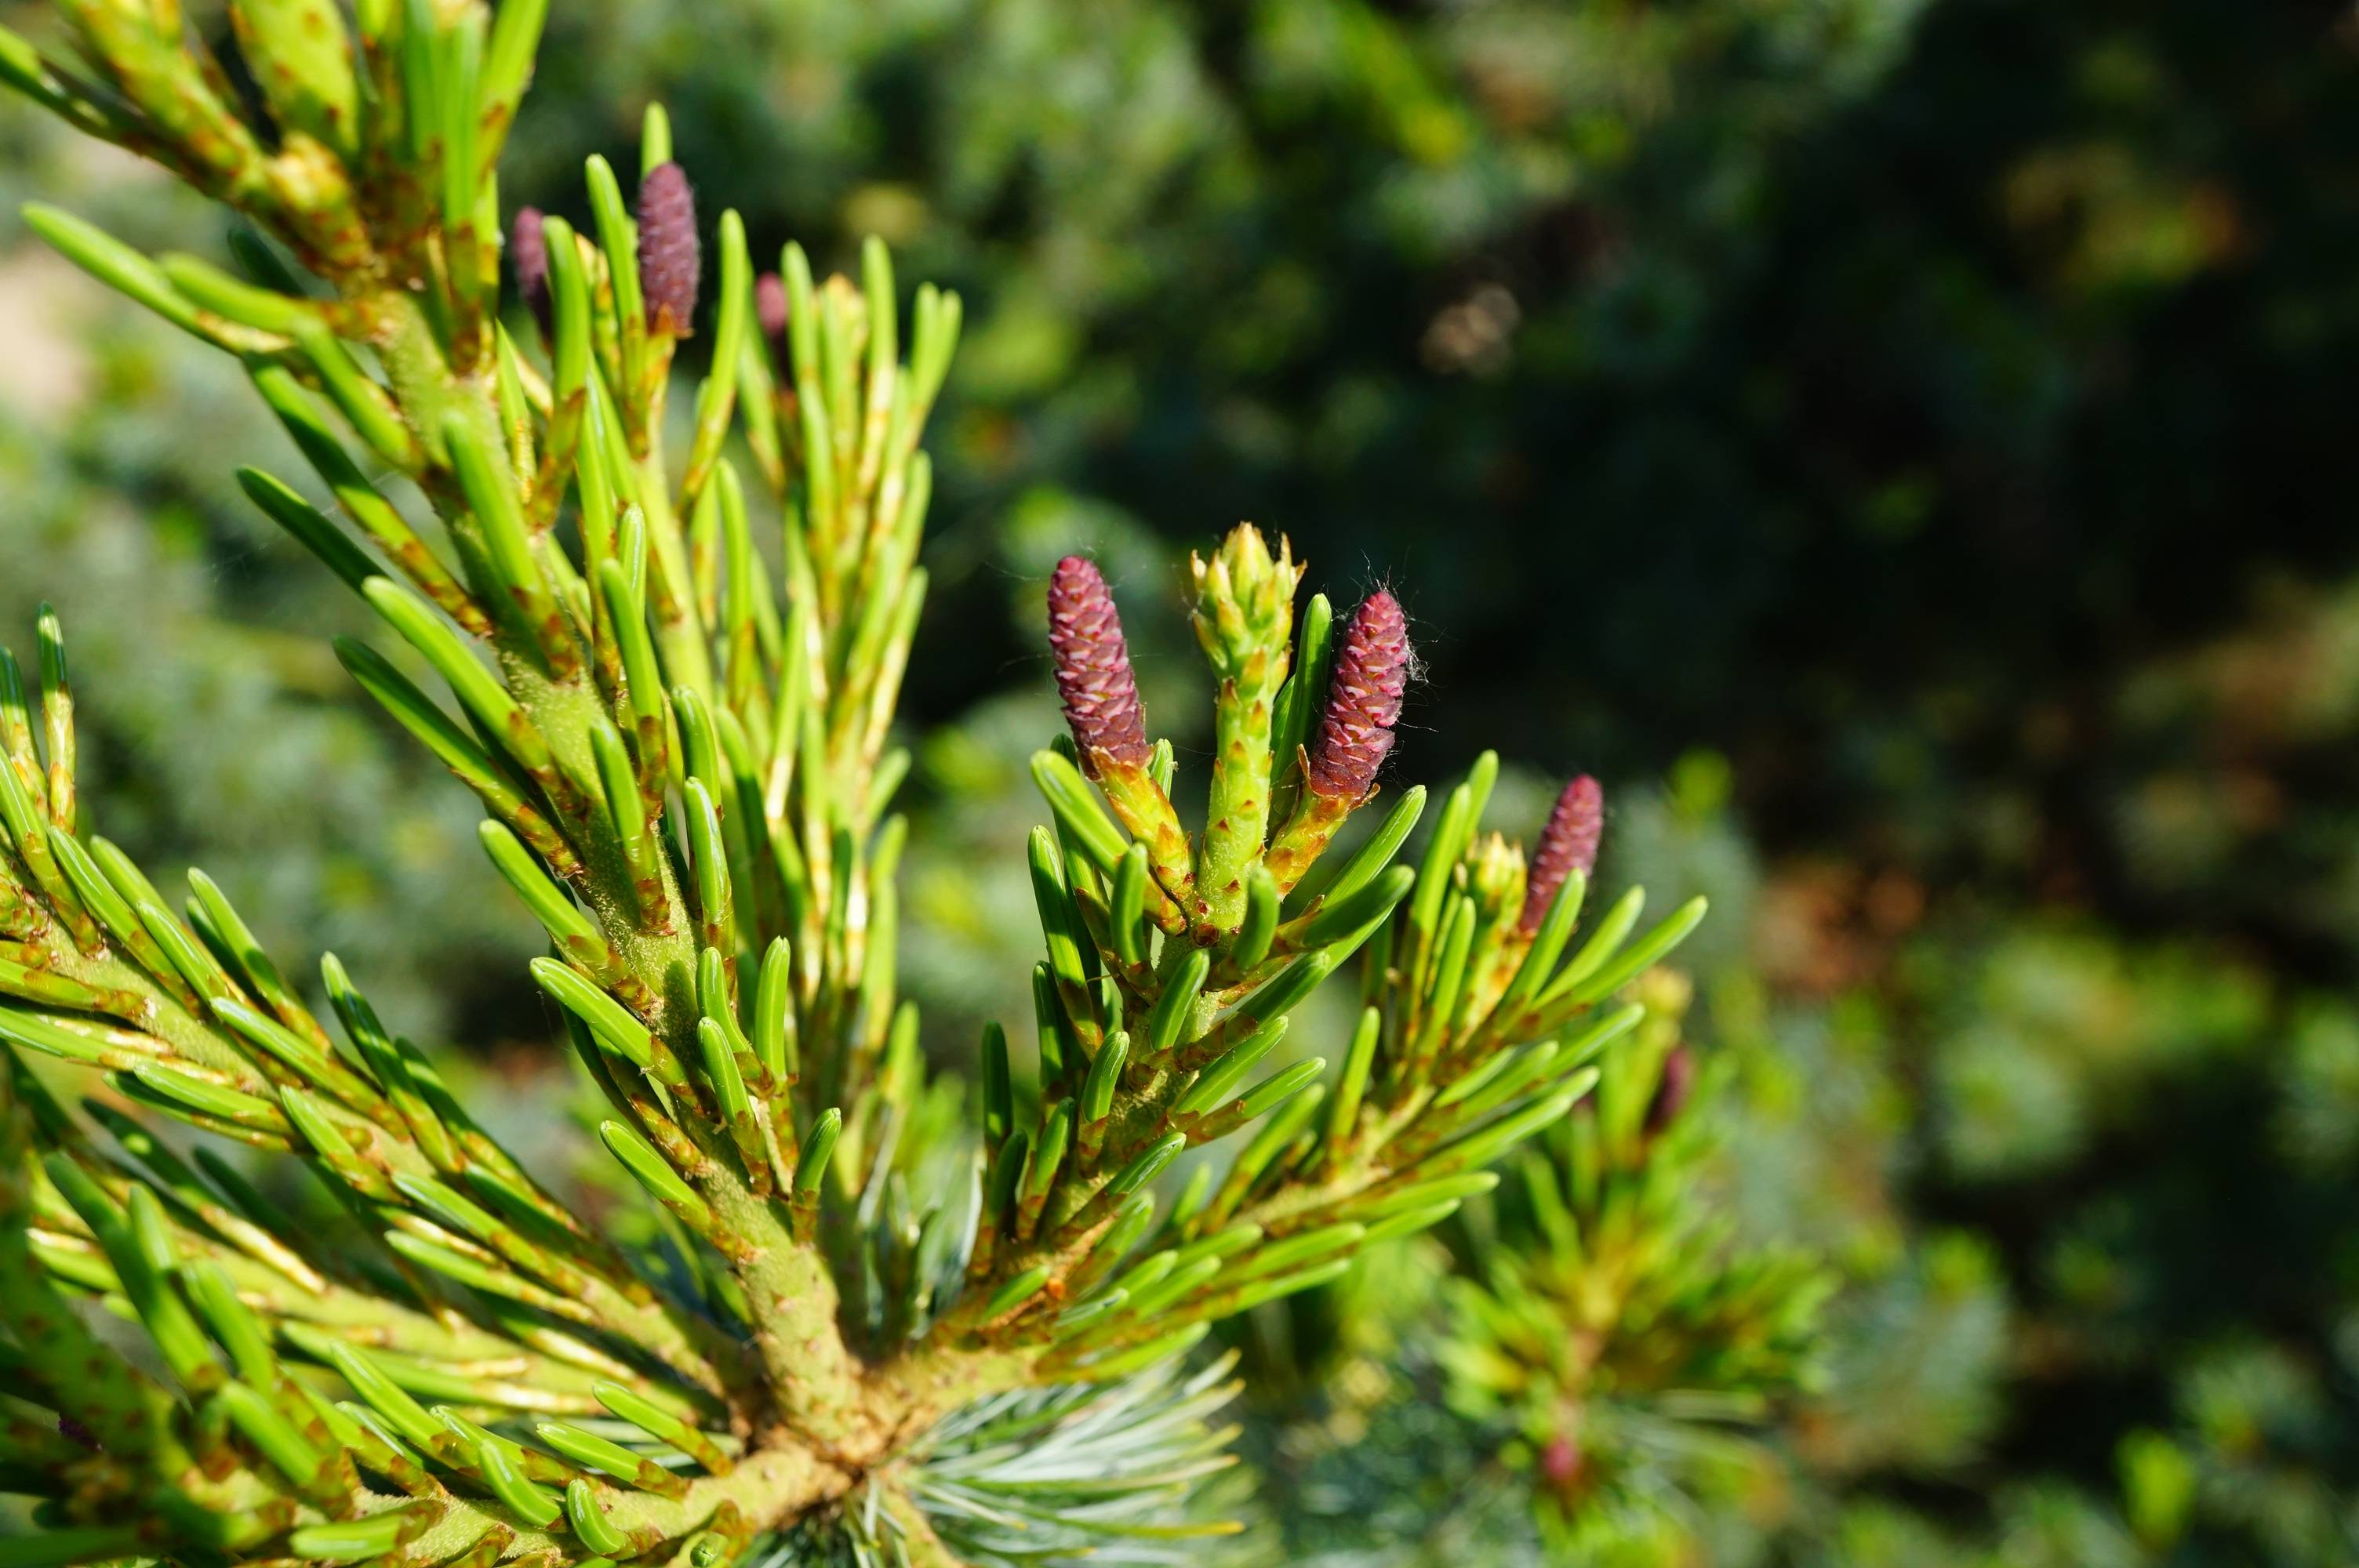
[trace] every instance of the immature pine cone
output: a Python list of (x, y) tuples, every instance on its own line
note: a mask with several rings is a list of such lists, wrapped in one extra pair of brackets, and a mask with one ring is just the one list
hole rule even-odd
[(542, 212), (527, 205), (516, 211), (510, 243), (510, 256), (518, 295), (538, 324), (545, 340), (550, 336), (552, 319), (549, 289), (549, 265)]
[(756, 278), (755, 297), (758, 324), (770, 350), (773, 362), (781, 377), (791, 379), (793, 373), (789, 340), (789, 297), (784, 282), (776, 272), (765, 272)]
[(1144, 766), (1150, 755), (1133, 671), (1115, 606), (1102, 575), (1093, 563), (1079, 556), (1063, 558), (1055, 568), (1049, 589), (1049, 638), (1063, 710), (1086, 769), (1095, 773), (1094, 754), (1102, 751), (1126, 766)]
[(1697, 1070), (1695, 1055), (1690, 1047), (1683, 1044), (1673, 1046), (1662, 1063), (1661, 1074), (1645, 1119), (1644, 1131), (1650, 1136), (1661, 1134), (1676, 1119), (1692, 1094)]
[(1543, 829), (1531, 865), (1519, 927), (1527, 935), (1537, 931), (1549, 908), (1571, 873), (1577, 871), (1585, 878), (1593, 871), (1599, 849), (1603, 822), (1603, 789), (1593, 778), (1582, 773), (1565, 784)]
[(685, 173), (676, 162), (665, 162), (647, 172), (638, 191), (637, 243), (641, 288), (651, 332), (676, 338), (691, 332), (699, 286), (701, 257), (693, 195)]
[(1360, 603), (1343, 634), (1333, 666), (1325, 710), (1309, 752), (1307, 785), (1316, 795), (1357, 803), (1372, 791), (1378, 770), (1391, 748), (1412, 656), (1402, 610), (1388, 590), (1377, 589)]

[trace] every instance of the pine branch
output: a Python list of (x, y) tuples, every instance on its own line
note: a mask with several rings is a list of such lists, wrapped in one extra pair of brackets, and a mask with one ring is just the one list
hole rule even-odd
[(1531, 1456), (1530, 1505), (1560, 1550), (1590, 1552), (1650, 1530), (1744, 1450), (1795, 1396), (1819, 1381), (1820, 1315), (1835, 1282), (1821, 1260), (1799, 1248), (1740, 1241), (1712, 1193), (1707, 1168), (1720, 1152), (1712, 1107), (1728, 1087), (1725, 1058), (1704, 1069), (1680, 1033), (1690, 990), (1683, 975), (1658, 968), (1636, 989), (1647, 1016), (1626, 1047), (1608, 1056), (1593, 1103), (1539, 1135), (1514, 1162), (1514, 1178), (1451, 1238), (1462, 1271), (1447, 1291), (1451, 1319), (1436, 1344), (1453, 1409), (1495, 1431), (1512, 1431)]
[[(1488, 756), (1452, 795), (1419, 871), (1392, 867), (1424, 804), (1413, 789), (1324, 885), (1283, 892), (1304, 880), (1349, 815), (1374, 796), (1411, 657), (1397, 605), (1381, 590), (1355, 611), (1336, 645), (1323, 600), (1304, 618), (1304, 645), (1288, 647), (1299, 568), (1244, 527), (1210, 565), (1197, 561), (1198, 632), (1214, 668), (1220, 741), (1202, 848), (1181, 881), (1158, 843), (1179, 831), (1146, 730), (1111, 597), (1087, 562), (1064, 562), (1050, 588), (1050, 636), (1074, 750), (1040, 753), (1034, 767), (1058, 826), (1034, 834), (1030, 865), (1048, 957), (1035, 972), (1041, 1087), (1036, 1116), (1018, 1119), (1005, 1035), (985, 1037), (986, 1146), (983, 1208), (965, 1293), (908, 1357), (886, 1369), (913, 1406), (938, 1410), (1027, 1379), (1112, 1377), (1193, 1344), (1214, 1320), (1337, 1277), (1364, 1247), (1435, 1225), (1498, 1180), (1486, 1167), (1569, 1111), (1598, 1081), (1592, 1060), (1636, 1024), (1639, 1010), (1602, 1005), (1692, 930), (1703, 909), (1695, 903), (1625, 947), (1637, 907), (1626, 900), (1561, 968), (1596, 848), (1593, 821), (1560, 813), (1542, 838), (1549, 914), (1527, 928), (1525, 861), (1504, 839), (1474, 838), (1497, 763)], [(1370, 952), (1366, 1007), (1330, 1099), (1319, 1057), (1279, 1065), (1292, 1010), (1364, 946)], [(1193, 1185), (1158, 1225), (1148, 1183), (1180, 1150), (1254, 1129), (1219, 1184)], [(1275, 739), (1299, 735), (1292, 816), (1268, 833)], [(1289, 665), (1332, 676), (1324, 697), (1273, 676)]]
[[(37, 1384), (57, 1427), (0, 1435), (0, 1462), (38, 1474), (59, 1517), (42, 1562), (129, 1555), (583, 1563), (667, 1552), (717, 1568), (863, 1487), (908, 1554), (975, 1551), (951, 1439), (1004, 1419), (1003, 1441), (1046, 1454), (1051, 1429), (1171, 1434), (1159, 1483), (1120, 1482), (1158, 1507), (1223, 1463), (1211, 1383), (1169, 1381), (1212, 1319), (1331, 1279), (1365, 1245), (1434, 1224), (1495, 1180), (1484, 1168), (1571, 1108), (1629, 1014), (1604, 1004), (1690, 929), (1700, 906), (1627, 943), (1636, 904), (1618, 905), (1563, 964), (1585, 877), (1571, 870), (1536, 923), (1520, 855), (1474, 834), (1488, 772), (1456, 790), (1418, 871), (1394, 865), (1425, 804), (1410, 788), (1340, 868), (1321, 862), (1339, 828), (1375, 798), (1413, 659), (1399, 605), (1379, 591), (1338, 627), (1323, 598), (1294, 612), (1302, 567), (1248, 524), (1193, 568), (1195, 627), (1216, 681), (1209, 815), (1191, 837), (1172, 804), (1172, 751), (1148, 740), (1110, 594), (1086, 562), (1060, 568), (1049, 633), (1072, 741), (1034, 759), (1055, 823), (1028, 846), (1046, 956), (1034, 973), (1040, 1103), (1020, 1107), (1006, 1034), (985, 1039), (984, 1149), (971, 1161), (955, 1084), (929, 1082), (916, 1008), (897, 996), (897, 702), (928, 589), (919, 557), (932, 476), (920, 443), (961, 331), (958, 297), (919, 287), (905, 319), (889, 255), (872, 240), (852, 277), (818, 278), (798, 245), (757, 279), (735, 213), (705, 231), (661, 110), (648, 113), (635, 190), (601, 157), (584, 167), (591, 225), (517, 214), (516, 332), (500, 317), (497, 157), (530, 75), (541, 5), (234, 0), (233, 34), (266, 117), (170, 12), (133, 0), (60, 0), (96, 78), (86, 80), (0, 30), (0, 81), (220, 199), (292, 256), (246, 246), (242, 276), (191, 256), (148, 257), (55, 208), (27, 216), (71, 260), (200, 340), (238, 355), (337, 516), (278, 477), (244, 470), (245, 492), (374, 610), (391, 637), (337, 648), (356, 682), (484, 803), (485, 854), (550, 940), (531, 971), (607, 1109), (594, 1134), (646, 1199), (668, 1247), (630, 1252), (578, 1217), (469, 1118), (420, 1049), (389, 1032), (332, 957), (321, 968), (333, 1033), (206, 879), (180, 914), (77, 810), (71, 691), (55, 620), (42, 620), (38, 689), (0, 658), (0, 1029), (15, 1074), (0, 1187), (0, 1357), (79, 1368)], [(158, 1115), (304, 1162), (342, 1217), (324, 1230), (277, 1212), (227, 1162), (173, 1152), (147, 1129)], [(1295, 1010), (1364, 952), (1373, 1005), (1330, 1092), (1323, 1059), (1286, 1054)], [(1229, 1169), (1157, 1215), (1156, 1180), (1182, 1151), (1250, 1130)], [(79, 1330), (76, 1297), (136, 1320), (166, 1376), (142, 1373)], [(665, 450), (679, 344), (702, 331), (711, 344), (684, 453)], [(114, 1095), (69, 1112), (24, 1065), (36, 1056), (104, 1074)], [(446, 541), (371, 481), (371, 470), (414, 481)], [(1095, 1513), (1073, 1478), (1050, 1509), (1085, 1541)], [(782, 583), (773, 585), (756, 529), (775, 526)], [(1581, 849), (1558, 832), (1546, 875)]]

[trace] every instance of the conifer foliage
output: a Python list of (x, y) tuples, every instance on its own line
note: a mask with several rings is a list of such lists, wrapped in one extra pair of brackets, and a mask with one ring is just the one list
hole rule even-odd
[[(482, 849), (550, 942), (530, 968), (606, 1107), (594, 1135), (648, 1204), (657, 1246), (624, 1246), (506, 1151), (332, 955), (302, 981), (201, 872), (178, 904), (77, 811), (74, 706), (61, 628), (45, 615), (29, 671), (0, 656), (0, 1478), (41, 1500), (13, 1568), (129, 1559), (461, 1565), (829, 1560), (923, 1563), (1184, 1558), (1190, 1484), (1220, 1465), (1226, 1365), (1178, 1361), (1217, 1319), (1334, 1279), (1367, 1247), (1434, 1226), (1493, 1184), (1501, 1155), (1564, 1119), (1642, 1012), (1614, 999), (1694, 926), (1695, 905), (1640, 935), (1625, 898), (1575, 943), (1596, 823), (1551, 827), (1537, 881), (1504, 839), (1475, 838), (1494, 762), (1451, 794), (1417, 866), (1396, 863), (1426, 800), (1380, 781), (1412, 660), (1401, 607), (1380, 590), (1339, 623), (1283, 540), (1241, 525), (1193, 568), (1194, 624), (1216, 692), (1203, 819), (1182, 819), (1171, 746), (1150, 739), (1108, 588), (1085, 561), (1058, 569), (1047, 636), (1071, 731), (1033, 759), (1050, 819), (1027, 848), (1044, 945), (1025, 1045), (995, 1028), (980, 1043), (981, 1123), (963, 1126), (896, 987), (897, 698), (926, 599), (927, 427), (959, 339), (960, 300), (926, 285), (905, 300), (881, 243), (823, 281), (797, 245), (759, 278), (736, 214), (702, 219), (660, 110), (648, 114), (637, 180), (589, 159), (586, 226), (501, 208), (495, 168), (533, 67), (541, 0), (235, 0), (221, 52), (197, 40), (169, 0), (63, 0), (72, 63), (0, 30), (0, 77), (85, 132), (154, 159), (235, 213), (234, 271), (196, 255), (147, 255), (52, 206), (27, 218), (77, 265), (242, 363), (313, 472), (239, 472), (246, 494), (375, 611), (385, 634), (336, 649), (354, 681), (483, 802)], [(1299, 1007), (1354, 957), (1366, 979), (1358, 1025), (1332, 1065), (1287, 1038)], [(260, 1190), (222, 1140), (297, 1162), (346, 1219), (304, 1226)], [(693, 334), (709, 368), (673, 420), (674, 353)], [(1227, 1141), (1168, 1203), (1156, 1179), (1190, 1147)]]

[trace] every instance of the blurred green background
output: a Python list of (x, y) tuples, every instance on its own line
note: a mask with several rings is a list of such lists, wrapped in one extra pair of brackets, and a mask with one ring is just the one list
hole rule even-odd
[[(908, 972), (940, 1061), (957, 1063), (981, 1017), (1022, 1018), (1024, 758), (1054, 722), (1037, 633), (1041, 580), (1061, 553), (1094, 550), (1125, 603), (1151, 710), (1195, 711), (1177, 563), (1240, 517), (1285, 532), (1339, 600), (1386, 581), (1408, 605), (1425, 663), (1396, 772), (1437, 781), (1494, 745), (1512, 764), (1494, 822), (1528, 835), (1563, 772), (1599, 773), (1615, 806), (1607, 876), (1717, 897), (1697, 948), (1698, 1037), (1734, 1063), (1713, 1196), (1747, 1232), (1803, 1241), (1840, 1268), (1824, 1387), (1787, 1413), (1765, 1465), (1685, 1504), (1669, 1561), (1949, 1564), (2345, 1563), (2359, 1556), (2359, 562), (2345, 509), (2359, 475), (2359, 23), (2346, 5), (2158, 0), (706, 0), (560, 4), (507, 168), (508, 198), (574, 212), (582, 156), (627, 154), (646, 103), (665, 100), (707, 212), (741, 208), (762, 255), (790, 236), (838, 264), (866, 232), (966, 298), (970, 330), (938, 427), (933, 579), (908, 713), (919, 749)], [(232, 462), (293, 467), (234, 371), (76, 275), (0, 218), (0, 622), (21, 632), (44, 596), (66, 613), (104, 828), (159, 869), (200, 858), (289, 952), (339, 950), (404, 1021), (526, 1076), (549, 1022), (516, 977), (533, 940), (467, 842), (473, 807), (353, 700), (324, 644), (364, 616), (235, 495)], [(1255, 1409), (1256, 1509), (1300, 1562), (1513, 1561), (1535, 1554), (1515, 1451), (1430, 1398), (1437, 1317), (1409, 1301), (1328, 1325), (1315, 1374)], [(65, 201), (147, 247), (220, 248), (217, 220), (165, 179), (0, 105), (0, 188)]]

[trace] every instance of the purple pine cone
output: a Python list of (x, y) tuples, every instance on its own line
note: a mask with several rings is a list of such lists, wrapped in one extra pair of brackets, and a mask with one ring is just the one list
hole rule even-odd
[(1663, 1061), (1661, 1074), (1645, 1119), (1644, 1130), (1649, 1136), (1661, 1134), (1676, 1119), (1692, 1094), (1698, 1065), (1691, 1049), (1683, 1044), (1673, 1046)]
[(527, 205), (517, 210), (514, 217), (509, 245), (511, 262), (518, 295), (539, 326), (544, 341), (552, 337), (552, 320), (549, 287), (549, 264), (542, 212)]
[(777, 375), (789, 381), (793, 374), (789, 341), (789, 297), (784, 282), (776, 272), (764, 272), (756, 280), (755, 297), (758, 325), (767, 343)]
[(684, 171), (674, 162), (666, 162), (648, 171), (639, 189), (637, 211), (639, 281), (651, 332), (682, 338), (691, 332), (700, 281), (701, 255), (693, 193)]
[(1357, 803), (1373, 790), (1378, 770), (1393, 744), (1412, 657), (1403, 611), (1389, 591), (1377, 589), (1360, 603), (1341, 637), (1324, 712), (1310, 749), (1306, 784), (1316, 795)]
[(1095, 753), (1103, 752), (1125, 766), (1144, 766), (1150, 755), (1136, 684), (1117, 611), (1100, 571), (1091, 561), (1078, 556), (1063, 558), (1055, 568), (1049, 589), (1049, 641), (1054, 657), (1055, 674), (1067, 720), (1086, 770), (1095, 773)]
[(1571, 874), (1576, 871), (1585, 877), (1593, 870), (1603, 828), (1603, 789), (1593, 778), (1582, 773), (1565, 784), (1544, 827), (1530, 869), (1519, 928), (1527, 935), (1537, 931), (1549, 908)]

